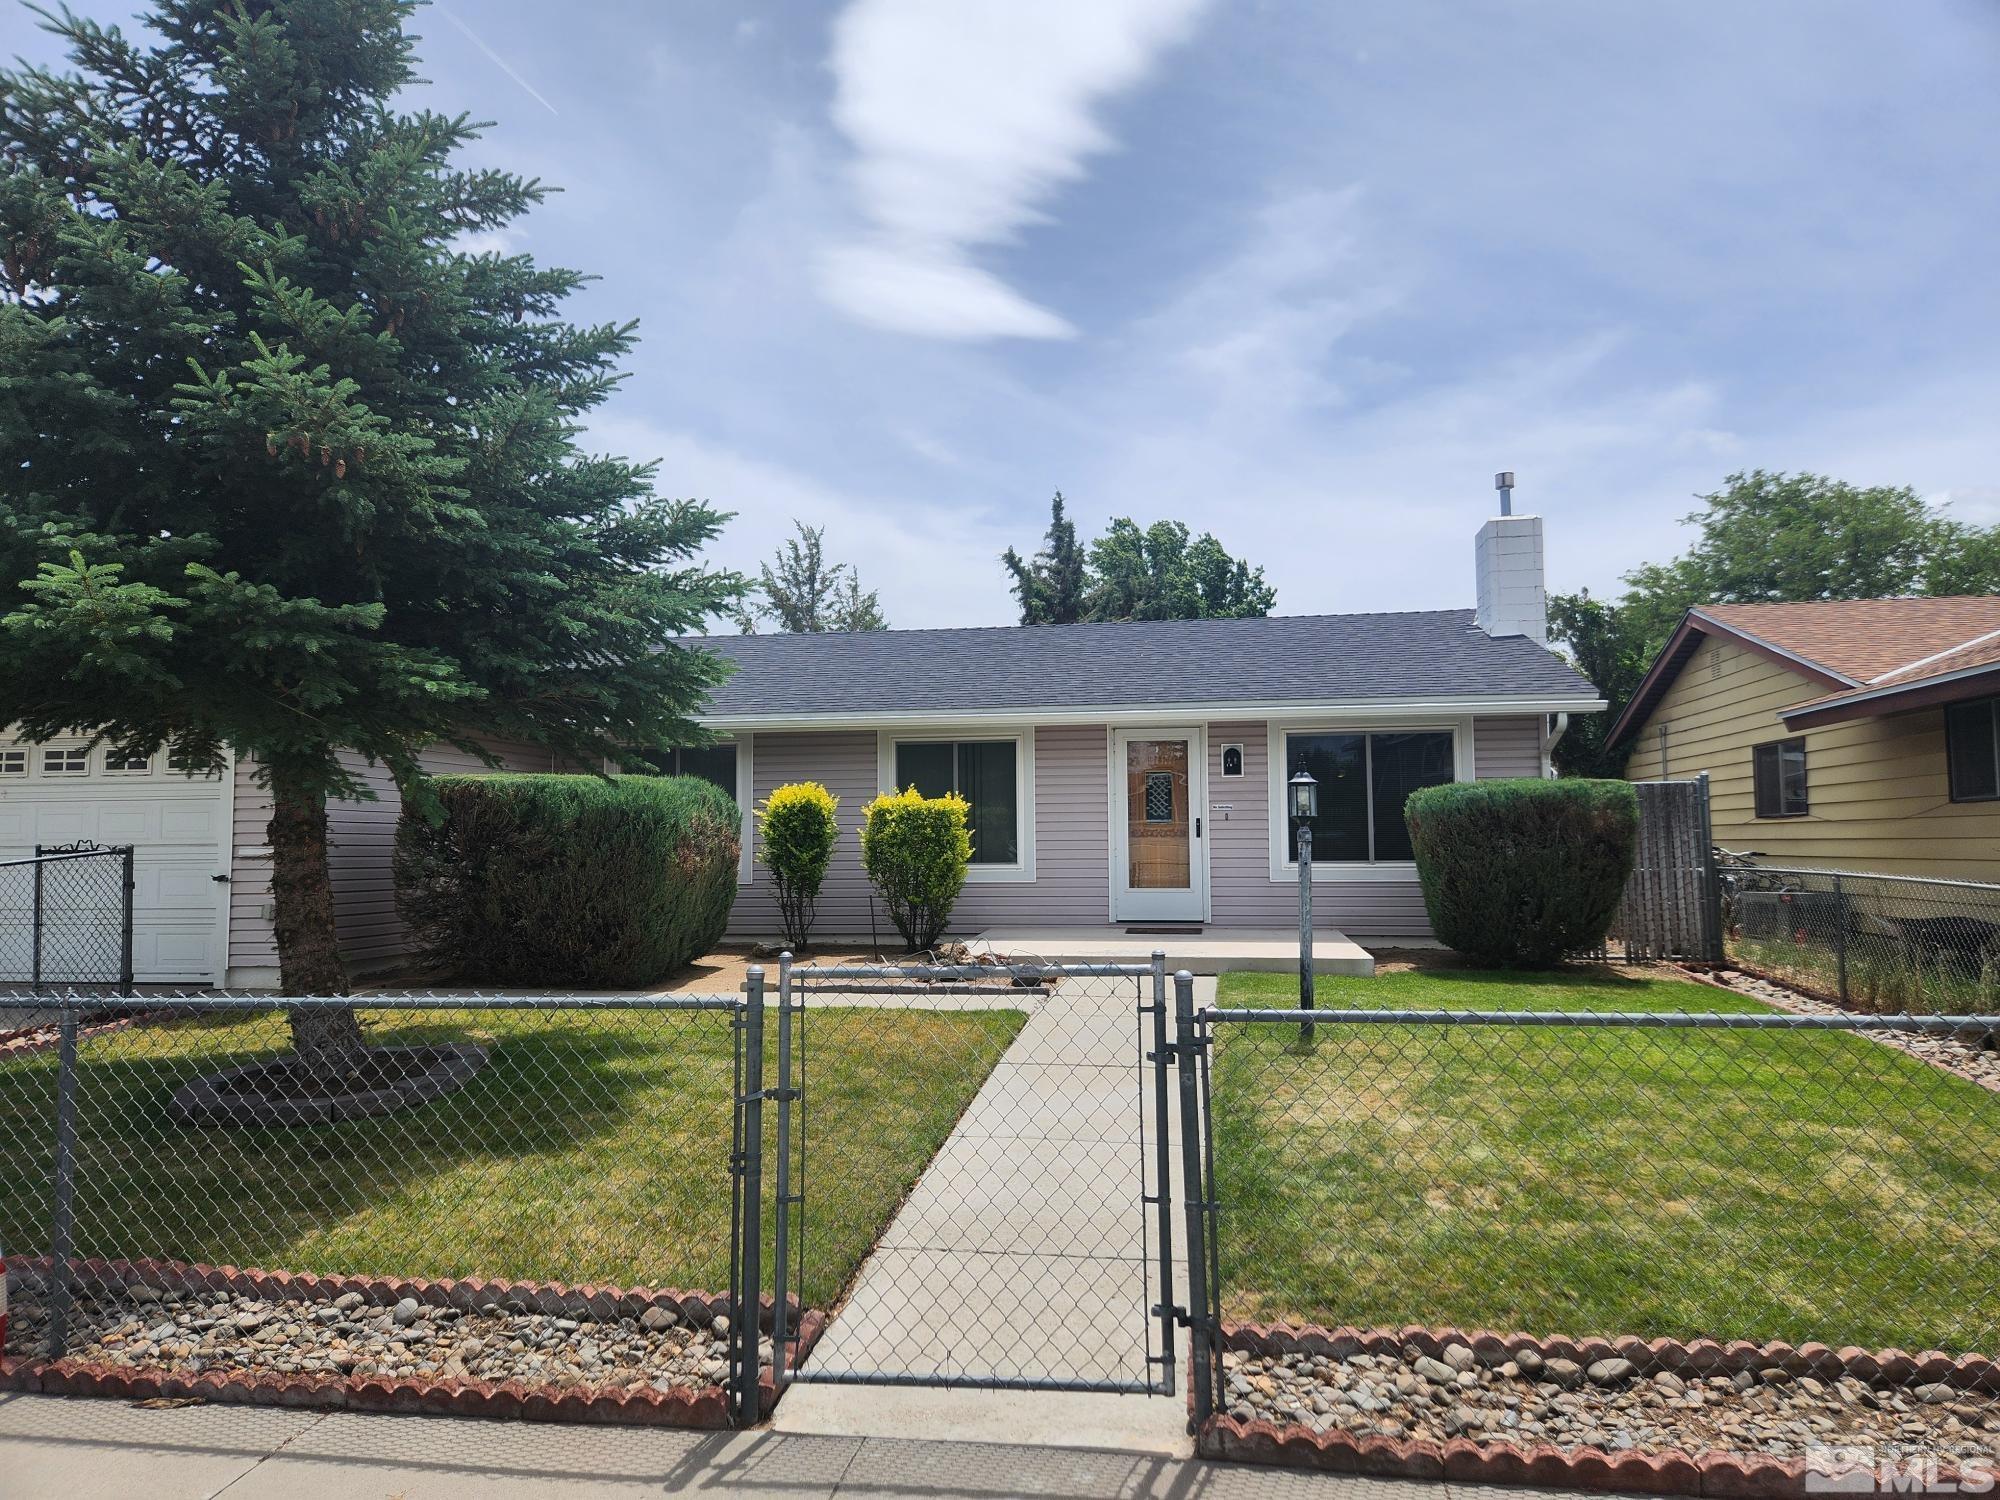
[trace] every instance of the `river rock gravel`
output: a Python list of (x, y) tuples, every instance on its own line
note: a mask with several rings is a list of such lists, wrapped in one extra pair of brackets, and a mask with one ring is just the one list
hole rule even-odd
[[(100, 1299), (80, 1291), (69, 1312), (68, 1355), (117, 1367), (159, 1370), (183, 1375), (250, 1373), (519, 1381), (538, 1387), (697, 1390), (721, 1385), (727, 1373), (727, 1317), (703, 1316), (693, 1323), (666, 1306), (601, 1320), (527, 1312), (493, 1303), (465, 1311), (405, 1299), (393, 1305), (370, 1304), (353, 1292), (331, 1299), (268, 1299), (225, 1293), (182, 1293), (139, 1285)], [(39, 1294), (16, 1292), (6, 1352), (23, 1357), (43, 1353), (48, 1318)], [(769, 1339), (762, 1339), (759, 1353), (768, 1362)]]
[(1605, 1359), (1579, 1370), (1574, 1362), (1526, 1354), (1496, 1366), (1483, 1364), (1466, 1345), (1452, 1345), (1433, 1358), (1409, 1347), (1399, 1355), (1358, 1353), (1342, 1358), (1301, 1352), (1267, 1355), (1231, 1350), (1224, 1354), (1224, 1410), (1234, 1418), (1366, 1436), (1442, 1441), (1450, 1438), (1650, 1453), (1723, 1451), (1808, 1459), (1834, 1449), (1865, 1449), (1878, 1460), (1904, 1462), (1920, 1458), (1991, 1470), (2000, 1459), (2000, 1403), (1953, 1387), (1879, 1388), (1849, 1375), (1829, 1381), (1776, 1369), (1702, 1378), (1639, 1371), (1624, 1359)]

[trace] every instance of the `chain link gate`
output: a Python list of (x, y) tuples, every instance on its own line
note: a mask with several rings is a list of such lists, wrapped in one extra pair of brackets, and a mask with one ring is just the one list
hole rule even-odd
[[(773, 1105), (772, 1362), (774, 1385), (821, 1384), (1171, 1394), (1176, 1387), (1173, 1152), (1174, 1106), (1165, 955), (1144, 964), (997, 963), (811, 966), (780, 959), (771, 1087), (757, 1092)], [(901, 1204), (846, 1286), (828, 1285), (824, 1268), (872, 1227), (853, 1223), (846, 1200), (867, 1177), (884, 1171), (900, 1143), (920, 1165), (913, 1178), (895, 1183)], [(840, 1109), (844, 1089), (901, 1090), (897, 1142), (845, 1143), (813, 1123)], [(758, 1250), (746, 1240), (746, 1284), (761, 1283)]]

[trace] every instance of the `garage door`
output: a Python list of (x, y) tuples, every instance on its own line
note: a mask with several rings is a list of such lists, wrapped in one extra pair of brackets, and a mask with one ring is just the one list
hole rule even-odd
[(134, 973), (141, 983), (204, 984), (220, 982), (224, 956), (227, 886), (215, 878), (228, 872), (228, 787), (222, 772), (189, 776), (167, 766), (164, 751), (143, 759), (121, 757), (107, 747), (90, 748), (75, 740), (30, 744), (0, 737), (0, 860), (28, 857), (36, 846), (88, 842), (135, 846)]

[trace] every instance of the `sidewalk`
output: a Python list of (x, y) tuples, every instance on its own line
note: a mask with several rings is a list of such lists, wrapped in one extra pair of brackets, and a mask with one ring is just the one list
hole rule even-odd
[[(1021, 1496), (1044, 1500), (1468, 1500), (1497, 1493), (1472, 1487), (1306, 1474), (1115, 1451), (770, 1433), (723, 1434), (210, 1406), (144, 1411), (122, 1402), (0, 1394), (0, 1493), (7, 1500), (210, 1500), (523, 1500), (568, 1495), (590, 1500), (692, 1493), (806, 1500), (909, 1500), (920, 1495), (992, 1500)], [(1513, 1490), (1515, 1500), (1537, 1500), (1542, 1491)]]

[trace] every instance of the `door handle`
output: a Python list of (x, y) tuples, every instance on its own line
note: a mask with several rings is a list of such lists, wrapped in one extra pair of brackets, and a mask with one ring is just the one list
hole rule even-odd
[(1202, 835), (1202, 818), (1198, 816), (1195, 820), (1195, 836), (1198, 840)]

